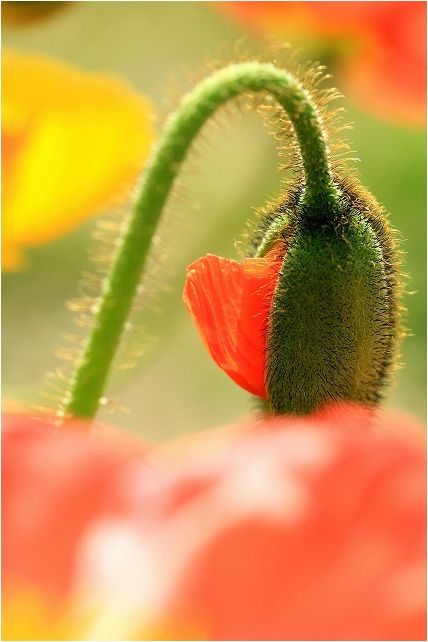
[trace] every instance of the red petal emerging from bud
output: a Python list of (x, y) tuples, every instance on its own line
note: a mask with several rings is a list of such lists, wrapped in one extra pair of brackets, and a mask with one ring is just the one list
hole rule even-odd
[(183, 294), (184, 303), (189, 311), (207, 349), (214, 360), (235, 382), (250, 393), (266, 399), (265, 381), (266, 339), (268, 316), (282, 259), (282, 253), (277, 247), (262, 258), (245, 259), (242, 263), (213, 255), (208, 255), (199, 259), (190, 265)]

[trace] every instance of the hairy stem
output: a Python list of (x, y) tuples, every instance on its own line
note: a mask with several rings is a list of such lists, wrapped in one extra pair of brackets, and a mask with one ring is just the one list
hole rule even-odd
[(229, 65), (211, 75), (184, 97), (177, 111), (170, 117), (145, 169), (141, 189), (119, 249), (105, 282), (94, 320), (94, 324), (84, 348), (70, 388), (65, 397), (65, 416), (93, 418), (96, 413), (112, 362), (146, 262), (153, 236), (177, 174), (193, 140), (203, 125), (218, 108), (231, 99), (246, 92), (267, 92), (282, 107), (291, 121), (299, 143), (305, 175), (304, 203), (311, 212), (327, 217), (335, 210), (336, 192), (331, 175), (327, 145), (317, 110), (308, 93), (291, 74), (270, 64), (253, 62)]

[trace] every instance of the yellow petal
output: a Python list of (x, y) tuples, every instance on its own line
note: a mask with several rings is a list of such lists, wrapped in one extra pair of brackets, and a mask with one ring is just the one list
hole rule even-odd
[(66, 619), (53, 614), (55, 610), (49, 600), (42, 593), (32, 589), (21, 589), (10, 594), (7, 590), (6, 595), (2, 600), (2, 639), (9, 640), (58, 640), (77, 639), (74, 635), (70, 635), (72, 627), (66, 626)]
[(84, 220), (117, 202), (131, 187), (146, 160), (154, 136), (151, 111), (146, 101), (121, 80), (107, 75), (84, 72), (73, 67), (38, 55), (24, 55), (9, 51), (2, 54), (2, 204), (3, 264), (12, 269), (21, 263), (22, 248), (47, 242), (71, 230)]

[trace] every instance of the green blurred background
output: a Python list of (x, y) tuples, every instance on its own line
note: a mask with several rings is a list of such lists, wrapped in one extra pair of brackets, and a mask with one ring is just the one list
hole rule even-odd
[[(274, 142), (266, 133), (258, 116), (232, 110), (206, 130), (182, 176), (183, 194), (176, 198), (166, 212), (160, 253), (153, 259), (159, 263), (159, 275), (147, 285), (148, 297), (133, 319), (153, 339), (151, 347), (133, 369), (115, 369), (106, 395), (110, 402), (99, 417), (109, 423), (136, 431), (151, 440), (159, 440), (231, 421), (249, 412), (248, 395), (229, 380), (209, 358), (180, 300), (187, 263), (208, 252), (236, 257), (235, 243), (256, 206), (260, 207), (279, 190), (281, 180)], [(192, 79), (199, 79), (210, 60), (232, 58), (236, 42), (245, 35), (247, 50), (257, 52), (261, 45), (228, 17), (205, 2), (92, 2), (71, 4), (45, 20), (27, 26), (3, 29), (3, 45), (47, 54), (87, 69), (119, 74), (150, 99), (160, 117), (159, 122), (176, 103), (177, 91), (189, 89)], [(406, 295), (407, 325), (413, 334), (403, 342), (402, 367), (387, 397), (387, 405), (423, 417), (425, 413), (426, 370), (425, 365), (426, 250), (425, 217), (426, 131), (393, 125), (358, 111), (344, 99), (349, 119), (356, 124), (350, 135), (361, 162), (358, 167), (362, 181), (390, 211), (392, 224), (401, 232), (410, 295)], [(78, 295), (78, 283), (82, 270), (92, 270), (88, 253), (95, 224), (93, 220), (59, 241), (31, 251), (29, 265), (24, 272), (3, 276), (3, 395), (5, 399), (27, 402), (43, 402), (45, 372), (55, 369), (59, 362), (54, 352), (62, 345), (61, 333), (73, 331), (73, 315), (64, 307), (67, 300)], [(140, 341), (135, 333), (134, 346)]]

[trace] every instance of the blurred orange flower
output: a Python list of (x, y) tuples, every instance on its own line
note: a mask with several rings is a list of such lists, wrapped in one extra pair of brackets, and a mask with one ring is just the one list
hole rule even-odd
[(137, 177), (147, 156), (154, 136), (151, 110), (145, 100), (119, 79), (106, 75), (83, 72), (73, 67), (41, 56), (4, 51), (2, 62), (2, 236), (2, 264), (7, 270), (21, 267), (24, 248), (50, 241), (71, 230), (87, 218), (114, 204), (124, 196)]
[(268, 34), (295, 44), (315, 45), (318, 55), (328, 55), (330, 65), (337, 60), (341, 89), (364, 109), (371, 111), (380, 117), (410, 124), (424, 125), (426, 117), (426, 2), (312, 2), (248, 2), (232, 1), (217, 3), (218, 7), (237, 17), (257, 33)]
[(3, 637), (7, 639), (366, 639), (425, 639), (425, 458), (423, 444), (411, 419), (384, 416), (375, 426), (368, 426), (368, 410), (343, 406), (306, 418), (285, 418), (216, 431), (144, 451), (135, 441), (104, 434), (89, 436), (72, 429), (56, 434), (40, 421), (31, 421), (23, 415), (8, 418), (3, 440)]

